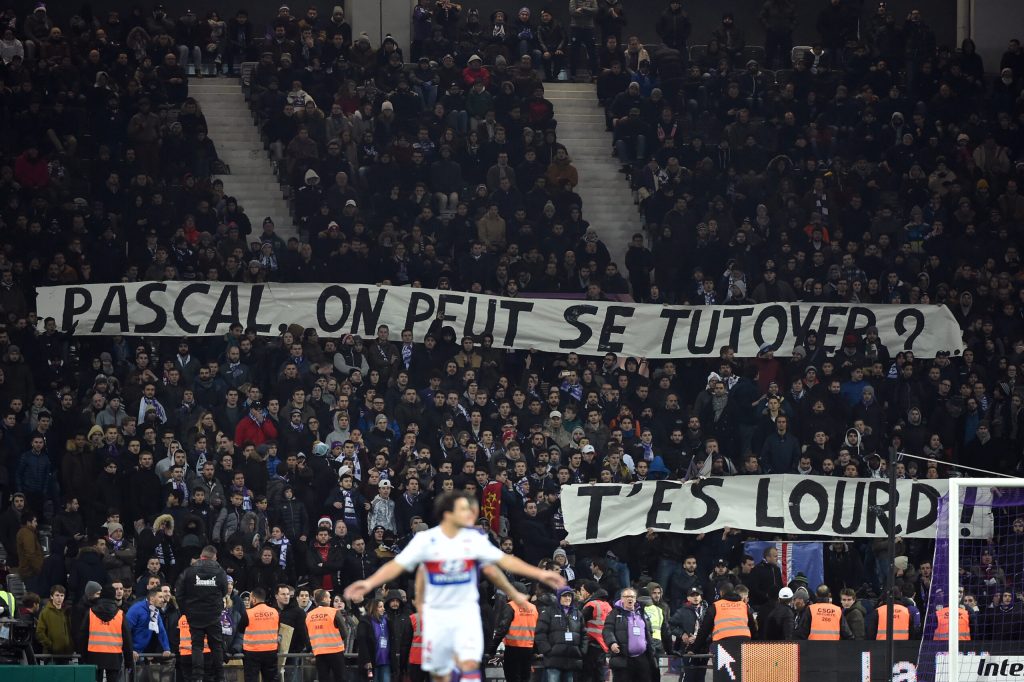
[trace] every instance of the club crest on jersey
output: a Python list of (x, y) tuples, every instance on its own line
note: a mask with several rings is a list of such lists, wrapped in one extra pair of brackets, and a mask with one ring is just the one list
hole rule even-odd
[(465, 584), (471, 582), (475, 569), (475, 561), (467, 559), (450, 559), (446, 560), (425, 562), (428, 578), (432, 585), (446, 585)]

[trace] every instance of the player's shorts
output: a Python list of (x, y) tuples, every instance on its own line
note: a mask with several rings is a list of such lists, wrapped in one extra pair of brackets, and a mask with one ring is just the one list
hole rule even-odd
[(426, 672), (436, 675), (444, 675), (454, 671), (457, 661), (479, 661), (483, 658), (484, 646), (482, 625), (479, 607), (474, 603), (471, 608), (457, 608), (431, 609), (425, 606), (422, 621), (423, 658), (421, 668)]

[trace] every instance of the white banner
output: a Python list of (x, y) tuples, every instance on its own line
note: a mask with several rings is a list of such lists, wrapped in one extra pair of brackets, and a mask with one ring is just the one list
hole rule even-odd
[(1024, 656), (993, 655), (986, 653), (961, 652), (956, 663), (956, 674), (951, 676), (948, 664), (948, 655), (944, 653), (937, 654), (935, 682), (980, 682), (984, 681), (999, 682), (1008, 682), (1014, 680), (1024, 680)]
[(397, 332), (408, 327), (419, 342), (436, 317), (453, 327), (458, 336), (493, 334), (495, 347), (588, 354), (619, 353), (650, 358), (718, 357), (721, 346), (732, 346), (740, 357), (754, 357), (762, 346), (768, 345), (780, 356), (788, 357), (809, 329), (818, 332), (818, 344), (829, 350), (840, 346), (846, 333), (862, 334), (868, 327), (877, 326), (881, 342), (893, 353), (910, 349), (919, 357), (934, 357), (938, 351), (960, 352), (963, 347), (959, 325), (946, 306), (918, 306), (787, 303), (740, 306), (676, 306), (577, 300), (509, 298), (439, 290), (335, 284), (246, 284), (173, 281), (38, 288), (37, 309), (40, 318), (54, 317), (59, 329), (81, 335), (221, 336), (236, 322), (263, 335), (276, 335), (283, 327), (294, 323), (317, 329), (321, 335), (336, 336), (347, 333), (375, 337), (377, 325), (388, 324), (397, 340)]
[[(727, 527), (772, 534), (854, 537), (887, 537), (889, 519), (889, 482), (881, 479), (857, 479), (787, 474), (712, 478), (695, 481), (660, 481), (631, 484), (593, 484), (562, 487), (561, 502), (569, 542), (574, 544), (609, 541), (621, 537), (641, 534), (652, 528), (660, 532), (697, 534)], [(948, 492), (946, 480), (912, 481), (897, 481), (896, 534), (905, 537), (935, 537), (939, 499)], [(961, 537), (989, 538), (993, 535), (989, 489), (978, 489), (971, 515), (962, 519)]]

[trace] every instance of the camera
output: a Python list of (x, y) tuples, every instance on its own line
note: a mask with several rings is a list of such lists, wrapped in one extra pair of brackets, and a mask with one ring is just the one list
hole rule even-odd
[(31, 645), (34, 632), (34, 627), (31, 621), (18, 619), (0, 618), (0, 663), (11, 664), (34, 664), (35, 660)]

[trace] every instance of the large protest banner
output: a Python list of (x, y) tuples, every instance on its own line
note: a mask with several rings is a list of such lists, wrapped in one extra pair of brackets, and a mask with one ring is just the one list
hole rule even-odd
[[(568, 541), (573, 544), (608, 541), (616, 538), (644, 533), (648, 529), (664, 532), (697, 534), (727, 527), (774, 534), (851, 537), (886, 537), (889, 525), (889, 482), (881, 479), (854, 479), (786, 474), (702, 479), (698, 481), (657, 481), (629, 484), (602, 484), (562, 486), (561, 501)], [(906, 538), (935, 537), (939, 499), (948, 492), (945, 480), (897, 481), (896, 534)], [(980, 512), (961, 520), (962, 537), (988, 538), (992, 536), (992, 516)], [(991, 495), (991, 491), (982, 488), (978, 494)]]
[(453, 327), (458, 335), (493, 334), (495, 347), (589, 354), (613, 352), (652, 358), (716, 357), (721, 346), (732, 346), (739, 357), (753, 357), (765, 345), (787, 358), (809, 329), (817, 332), (820, 346), (837, 349), (847, 333), (861, 334), (874, 325), (890, 353), (911, 349), (918, 357), (934, 357), (938, 351), (960, 352), (963, 347), (959, 325), (946, 306), (921, 306), (788, 303), (729, 306), (666, 306), (603, 301), (509, 298), (459, 292), (401, 287), (335, 284), (248, 284), (168, 281), (121, 284), (45, 287), (38, 289), (37, 307), (40, 318), (54, 317), (59, 328), (80, 335), (220, 336), (236, 322), (261, 334), (276, 334), (285, 326), (296, 323), (332, 337), (346, 333), (374, 336), (378, 325), (386, 324), (394, 331), (409, 328), (418, 342), (436, 318)]

